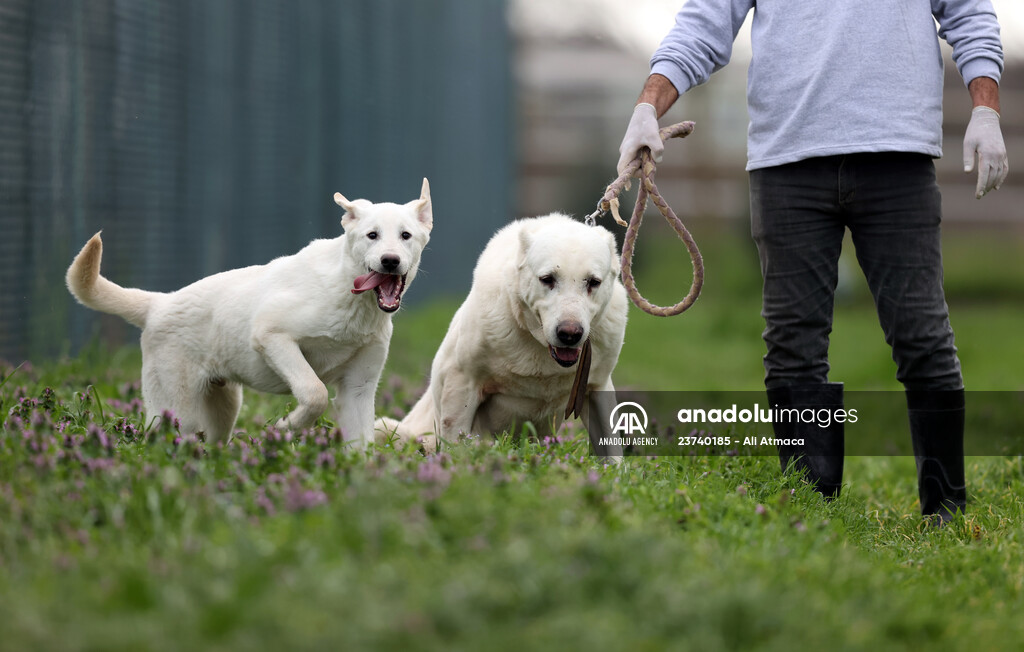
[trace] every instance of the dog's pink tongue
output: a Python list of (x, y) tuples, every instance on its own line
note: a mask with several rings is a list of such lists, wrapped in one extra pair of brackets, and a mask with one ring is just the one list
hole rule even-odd
[(378, 273), (380, 272), (373, 271), (358, 277), (354, 281), (354, 288), (350, 291), (354, 294), (359, 294), (377, 287), (387, 279), (389, 275)]

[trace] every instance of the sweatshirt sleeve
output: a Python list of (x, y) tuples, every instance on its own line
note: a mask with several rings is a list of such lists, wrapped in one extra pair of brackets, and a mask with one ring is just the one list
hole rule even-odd
[(952, 57), (966, 85), (976, 78), (984, 76), (999, 82), (1003, 68), (1003, 53), (1001, 44), (999, 23), (990, 0), (932, 0), (932, 12), (939, 25), (938, 34), (953, 48)]
[(725, 66), (731, 58), (733, 42), (746, 16), (756, 0), (688, 0), (677, 14), (674, 25), (651, 58), (651, 72), (660, 74), (668, 78), (680, 94), (695, 86), (705, 83), (713, 73)]

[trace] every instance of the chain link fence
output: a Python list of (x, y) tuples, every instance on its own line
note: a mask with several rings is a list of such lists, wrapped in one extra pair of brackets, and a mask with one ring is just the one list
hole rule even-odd
[(116, 318), (102, 317), (75, 305), (62, 280), (72, 256), (95, 231), (104, 230), (104, 274), (123, 285), (168, 292), (214, 272), (256, 263), (296, 251), (313, 238), (339, 235), (341, 213), (330, 198), (335, 191), (376, 201), (406, 202), (418, 197), (422, 177), (430, 177), (436, 224), (411, 300), (467, 290), (476, 254), (496, 228), (512, 217), (514, 161), (510, 44), (503, 0), (0, 0), (0, 357), (15, 361), (73, 351), (97, 335), (113, 344), (131, 340), (136, 333)]

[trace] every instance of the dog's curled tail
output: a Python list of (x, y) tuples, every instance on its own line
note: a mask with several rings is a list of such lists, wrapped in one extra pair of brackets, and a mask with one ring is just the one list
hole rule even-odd
[(86, 244), (74, 259), (66, 274), (67, 287), (73, 296), (83, 305), (95, 310), (120, 316), (130, 323), (141, 328), (145, 326), (152, 301), (157, 294), (137, 289), (124, 288), (106, 279), (99, 274), (102, 255), (102, 242), (100, 233), (96, 233)]

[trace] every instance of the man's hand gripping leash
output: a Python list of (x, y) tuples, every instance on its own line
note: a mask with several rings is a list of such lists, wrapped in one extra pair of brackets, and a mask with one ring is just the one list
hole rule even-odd
[[(585, 219), (587, 224), (593, 226), (601, 215), (610, 212), (617, 223), (627, 227), (621, 254), (621, 272), (622, 280), (630, 300), (643, 311), (656, 316), (676, 316), (691, 307), (700, 294), (704, 279), (704, 268), (701, 254), (692, 236), (660, 194), (654, 182), (656, 167), (650, 148), (645, 146), (640, 148), (635, 158), (626, 164), (618, 178), (609, 184), (597, 206), (597, 210)], [(681, 301), (673, 306), (665, 307), (655, 305), (642, 296), (638, 290), (632, 272), (632, 262), (635, 244), (649, 197), (687, 247), (693, 267), (693, 278), (689, 292)], [(576, 375), (566, 409), (565, 418), (581, 414), (585, 402), (591, 352), (589, 338), (584, 344)], [(633, 177), (639, 177), (640, 183), (633, 213), (628, 223), (619, 216), (619, 194), (628, 187)], [(693, 131), (694, 123), (686, 121), (660, 129), (659, 134), (662, 140), (685, 137)]]

